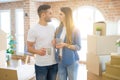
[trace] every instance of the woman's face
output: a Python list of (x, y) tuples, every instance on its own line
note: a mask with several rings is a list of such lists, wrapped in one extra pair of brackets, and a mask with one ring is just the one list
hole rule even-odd
[(61, 11), (59, 13), (59, 18), (61, 22), (64, 22), (65, 18), (65, 14)]

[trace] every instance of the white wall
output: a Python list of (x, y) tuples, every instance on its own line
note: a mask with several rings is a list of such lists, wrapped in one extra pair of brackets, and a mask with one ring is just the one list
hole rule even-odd
[(117, 34), (118, 29), (117, 31), (118, 27), (118, 23), (116, 22), (107, 21), (106, 24), (107, 24), (106, 27), (106, 35), (117, 35), (118, 33)]

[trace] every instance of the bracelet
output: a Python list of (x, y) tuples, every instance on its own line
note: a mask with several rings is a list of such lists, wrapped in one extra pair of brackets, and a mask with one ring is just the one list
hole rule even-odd
[(71, 48), (71, 45), (67, 44), (67, 48)]

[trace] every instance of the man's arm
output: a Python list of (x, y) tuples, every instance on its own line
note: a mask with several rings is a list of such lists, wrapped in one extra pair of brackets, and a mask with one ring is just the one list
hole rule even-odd
[(29, 52), (35, 54), (40, 54), (38, 55), (42, 56), (46, 55), (46, 50), (47, 49), (43, 48), (36, 50), (34, 47), (35, 42), (33, 42), (27, 41), (27, 47)]

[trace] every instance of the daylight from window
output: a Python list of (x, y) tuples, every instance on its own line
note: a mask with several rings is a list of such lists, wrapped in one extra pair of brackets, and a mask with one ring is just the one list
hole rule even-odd
[(101, 12), (96, 8), (89, 6), (82, 6), (84, 7), (79, 7), (79, 8), (73, 11), (73, 17), (76, 28), (77, 26), (80, 31), (81, 39), (81, 45), (82, 47), (80, 51), (79, 52), (79, 56), (81, 61), (86, 61), (87, 46), (87, 35), (92, 35), (93, 33), (93, 23), (100, 21), (105, 21), (105, 20)]
[[(10, 14), (10, 10), (0, 10), (0, 29), (1, 29), (5, 32), (7, 33), (7, 37), (12, 33), (11, 32), (11, 21), (10, 23), (11, 19)], [(7, 48), (10, 46), (8, 45), (9, 39), (7, 38)]]
[(24, 53), (24, 16), (23, 9), (16, 9), (15, 12), (15, 16), (16, 24), (15, 22), (16, 30), (16, 35), (15, 33), (16, 37), (16, 41), (17, 41), (16, 47), (17, 49), (16, 50), (16, 54), (21, 55), (25, 54)]
[(9, 28), (11, 28), (10, 23), (11, 25), (10, 20), (10, 10), (0, 10), (0, 28), (5, 32), (9, 34), (11, 29)]
[(118, 22), (118, 34), (120, 34), (120, 19)]

